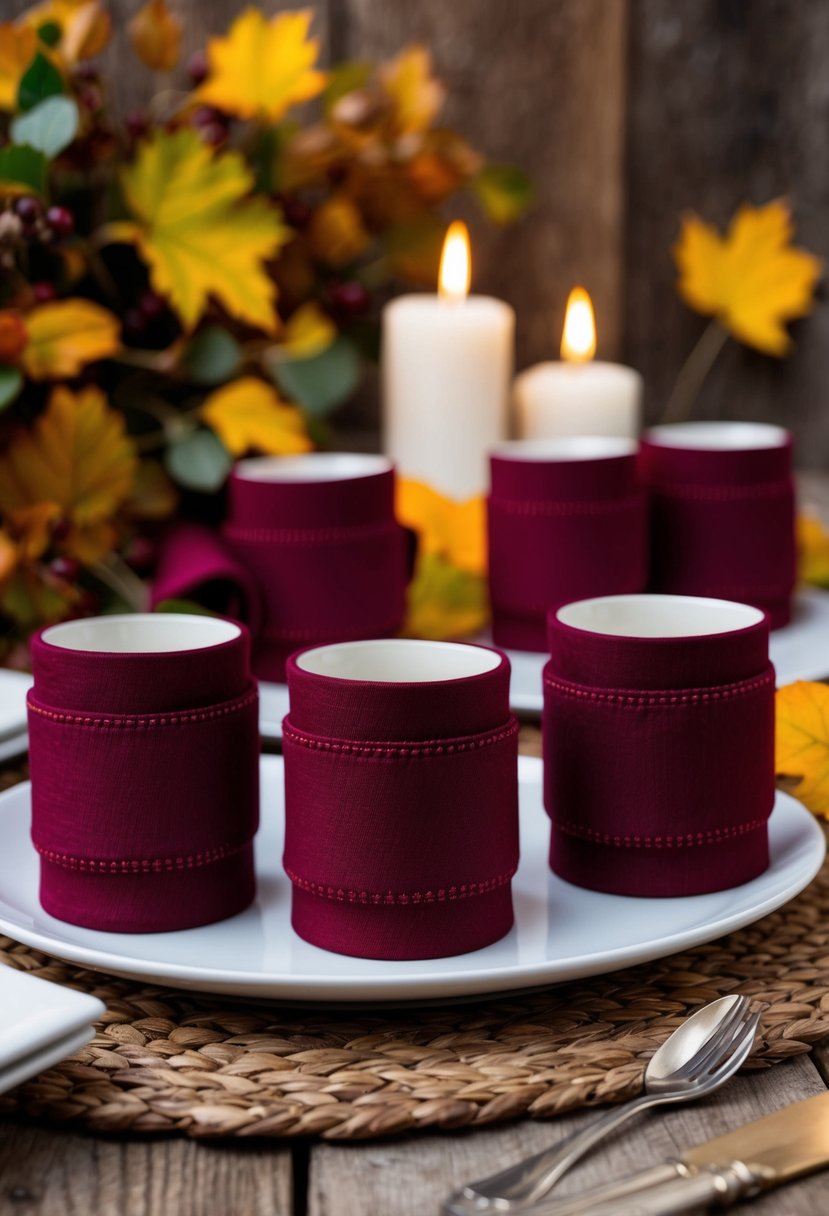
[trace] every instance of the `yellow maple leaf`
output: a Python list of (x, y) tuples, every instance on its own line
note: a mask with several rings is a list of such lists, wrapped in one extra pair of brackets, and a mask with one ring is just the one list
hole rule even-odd
[(797, 523), (798, 574), (802, 582), (821, 587), (829, 587), (829, 534), (824, 527), (819, 516), (815, 512), (805, 511), (798, 514)]
[(153, 289), (167, 297), (188, 329), (196, 324), (213, 294), (232, 315), (268, 331), (278, 323), (274, 308), (275, 287), (263, 264), (291, 236), (275, 209), (262, 197), (247, 198), (255, 182), (242, 156), (233, 150), (216, 156), (189, 127), (173, 132), (157, 131), (151, 140), (142, 145), (135, 162), (122, 173), (123, 190), (130, 210), (140, 221), (140, 225), (120, 224), (112, 227), (113, 239), (134, 240), (149, 266)]
[(26, 25), (19, 25), (9, 22), (0, 23), (0, 107), (4, 110), (12, 110), (16, 108), (17, 96), (21, 78), (33, 59), (38, 45), (37, 35), (35, 29)]
[(279, 350), (293, 359), (306, 359), (317, 355), (331, 345), (337, 335), (337, 329), (330, 317), (315, 302), (306, 302), (299, 307), (285, 324), (282, 332)]
[(170, 11), (165, 0), (148, 0), (129, 22), (128, 30), (131, 43), (137, 55), (146, 66), (156, 71), (172, 71), (180, 59), (182, 26), (178, 18)]
[(400, 522), (418, 532), (420, 553), (440, 557), (452, 565), (470, 574), (481, 574), (486, 568), (485, 504), (481, 496), (461, 502), (443, 496), (429, 486), (413, 480), (399, 479), (397, 485), (396, 511)]
[(307, 36), (313, 15), (310, 10), (281, 12), (268, 20), (258, 9), (248, 8), (235, 19), (226, 36), (211, 39), (207, 48), (209, 76), (195, 94), (197, 100), (243, 118), (265, 116), (272, 121), (279, 121), (291, 106), (311, 99), (320, 93), (326, 83), (326, 75), (314, 68), (319, 52), (319, 41)]
[(791, 351), (791, 340), (783, 324), (810, 312), (815, 287), (822, 272), (822, 261), (804, 250), (792, 246), (793, 225), (787, 201), (777, 199), (757, 209), (746, 203), (738, 209), (724, 237), (694, 214), (685, 215), (674, 255), (680, 274), (677, 290), (692, 309), (715, 318), (738, 340), (765, 353), (781, 357)]
[(284, 402), (272, 386), (255, 377), (247, 376), (216, 390), (208, 396), (201, 409), (201, 417), (218, 435), (225, 447), (236, 457), (252, 450), (275, 455), (302, 453), (311, 449), (312, 444), (307, 434), (302, 413), (298, 408)]
[(776, 696), (776, 742), (775, 769), (778, 775), (799, 779), (792, 793), (814, 812), (829, 819), (829, 686), (817, 682), (799, 681), (778, 690)]
[(103, 556), (111, 546), (114, 535), (109, 521), (131, 492), (136, 466), (135, 446), (125, 433), (123, 417), (109, 408), (102, 392), (92, 385), (75, 394), (62, 385), (53, 389), (48, 406), (31, 428), (18, 430), (0, 460), (0, 513), (11, 519), (40, 518), (40, 511), (45, 517), (50, 514), (44, 504), (54, 504), (71, 530), (62, 545), (63, 551), (88, 564)]
[(432, 74), (431, 55), (426, 47), (419, 45), (413, 45), (403, 51), (379, 71), (380, 82), (392, 101), (394, 110), (394, 126), (399, 134), (417, 133), (429, 128), (445, 100), (445, 88)]
[(120, 326), (114, 315), (102, 307), (90, 301), (73, 298), (44, 304), (35, 308), (25, 316), (25, 324), (28, 340), (20, 360), (27, 374), (34, 380), (74, 377), (87, 364), (113, 354), (120, 346)]
[(458, 568), (437, 554), (424, 553), (419, 556), (414, 578), (409, 588), (407, 603), (407, 614), (403, 634), (408, 637), (447, 640), (473, 636), (482, 630), (488, 620), (488, 597), (485, 577)]

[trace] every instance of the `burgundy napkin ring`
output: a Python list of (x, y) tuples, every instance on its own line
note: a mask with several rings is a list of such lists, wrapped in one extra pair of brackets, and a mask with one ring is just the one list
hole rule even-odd
[(780, 427), (748, 423), (688, 423), (654, 428), (643, 436), (639, 467), (651, 499), (652, 588), (657, 591), (732, 599), (754, 605), (769, 614), (772, 629), (787, 625), (791, 616), (791, 599), (796, 580), (795, 492), (791, 469), (791, 438)]
[[(413, 682), (327, 675), (300, 665), (351, 647), (344, 645), (313, 649), (288, 660), (291, 711), (283, 726), (286, 791), (286, 832), (283, 865), (292, 885), (292, 924), (299, 935), (313, 944), (342, 954), (387, 959), (420, 959), (464, 953), (486, 946), (506, 934), (513, 924), (511, 881), (518, 864), (517, 803), (517, 722), (507, 709), (508, 661), (480, 647), (447, 646), (446, 670), (464, 670), (475, 674)], [(441, 663), (444, 644), (398, 641), (393, 654), (382, 658), (393, 672), (395, 655), (428, 652)], [(445, 729), (452, 721), (470, 728), (468, 733), (428, 733), (430, 725)], [(355, 670), (373, 670), (358, 653)], [(344, 672), (351, 655), (331, 667)], [(430, 714), (429, 697), (444, 704)], [(352, 645), (375, 649), (384, 643), (366, 642)]]
[[(33, 642), (35, 684), (28, 701), (32, 786), (32, 839), (41, 861), (41, 905), (53, 916), (86, 927), (118, 932), (152, 932), (186, 928), (226, 918), (244, 909), (254, 898), (253, 840), (258, 824), (258, 697), (247, 671), (247, 642), (239, 626), (206, 617), (140, 616), (75, 622), (45, 630)], [(148, 623), (198, 647), (198, 630), (228, 639), (215, 647), (145, 654), (134, 651), (62, 649), (77, 633), (95, 642), (97, 632), (108, 646), (120, 623), (126, 635)], [(222, 701), (209, 701), (219, 684), (229, 695)]]
[[(754, 878), (768, 866), (768, 820), (774, 801), (774, 672), (767, 658), (768, 624), (757, 609), (721, 601), (664, 596), (612, 597), (570, 605), (551, 615), (551, 659), (544, 671), (545, 804), (552, 823), (550, 863), (556, 874), (578, 885), (615, 894), (642, 896), (683, 896), (724, 889)], [(634, 613), (654, 635), (611, 634), (615, 617), (621, 629), (630, 628)], [(660, 620), (669, 627), (683, 617), (696, 634), (658, 636)]]
[(520, 650), (545, 651), (547, 610), (579, 598), (601, 594), (642, 591), (647, 579), (647, 518), (645, 497), (636, 480), (635, 442), (619, 438), (565, 437), (550, 441), (516, 441), (502, 445), (491, 457), (492, 485), (488, 503), (489, 582), (493, 614), (493, 639), (499, 645)]

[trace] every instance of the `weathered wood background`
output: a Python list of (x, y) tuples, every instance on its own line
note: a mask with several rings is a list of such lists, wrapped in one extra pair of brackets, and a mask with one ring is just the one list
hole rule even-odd
[[(529, 172), (537, 185), (537, 203), (519, 226), (501, 232), (473, 223), (476, 289), (501, 295), (516, 306), (519, 320), (519, 367), (556, 353), (567, 292), (575, 281), (585, 282), (596, 302), (601, 356), (624, 359), (645, 373), (649, 415), (655, 418), (702, 324), (676, 297), (670, 252), (682, 211), (689, 208), (722, 225), (744, 198), (759, 204), (783, 193), (792, 198), (800, 242), (829, 259), (829, 173), (824, 149), (829, 131), (829, 4), (806, 0), (514, 0), (316, 0), (317, 28), (329, 57), (388, 56), (415, 39), (428, 44), (450, 93), (446, 116), (492, 160), (516, 163)], [(706, 416), (742, 416), (786, 421), (796, 429), (801, 465), (820, 466), (829, 462), (829, 308), (821, 299), (811, 317), (795, 326), (796, 354), (786, 362), (767, 359), (731, 344), (724, 352), (706, 390), (700, 412)], [(226, 26), (249, 0), (169, 0), (185, 22), (187, 51)], [(126, 22), (142, 0), (110, 0), (118, 34), (109, 55), (123, 106), (137, 103), (144, 87), (141, 70), (125, 50)], [(264, 11), (299, 6), (299, 0), (260, 0)], [(29, 0), (1, 0), (4, 11), (24, 8)]]

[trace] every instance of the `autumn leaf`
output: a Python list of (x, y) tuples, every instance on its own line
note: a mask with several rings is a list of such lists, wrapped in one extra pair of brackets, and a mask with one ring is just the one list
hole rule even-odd
[(736, 339), (767, 354), (783, 356), (791, 352), (791, 340), (783, 324), (811, 311), (814, 290), (822, 271), (822, 262), (806, 251), (792, 246), (793, 225), (788, 204), (782, 199), (757, 208), (744, 204), (736, 213), (725, 236), (693, 214), (684, 217), (680, 236), (673, 253), (680, 273), (678, 289), (685, 302), (696, 311), (716, 318)]
[(278, 13), (269, 20), (256, 8), (248, 8), (235, 19), (226, 36), (211, 39), (207, 48), (209, 76), (195, 94), (197, 100), (243, 118), (265, 116), (273, 122), (279, 121), (293, 105), (307, 101), (319, 94), (326, 83), (326, 75), (314, 68), (319, 52), (318, 40), (307, 37), (313, 14), (310, 10)]
[(278, 323), (274, 308), (275, 288), (263, 264), (291, 236), (276, 212), (263, 198), (247, 198), (255, 183), (242, 155), (232, 150), (216, 157), (192, 129), (184, 128), (172, 133), (159, 131), (140, 148), (136, 161), (121, 174), (126, 201), (140, 225), (117, 225), (113, 238), (134, 240), (149, 266), (153, 288), (168, 298), (187, 328), (194, 327), (213, 294), (233, 316), (269, 331)]
[(380, 83), (393, 101), (395, 129), (401, 134), (419, 133), (430, 126), (445, 100), (445, 88), (432, 74), (431, 56), (428, 49), (418, 44), (406, 49), (379, 71)]
[(426, 554), (419, 557), (414, 578), (409, 588), (407, 615), (403, 632), (406, 637), (446, 640), (471, 636), (481, 631), (488, 620), (488, 605), (486, 581), (483, 576), (472, 574), (453, 565), (437, 554)]
[(75, 298), (43, 304), (25, 315), (25, 325), (28, 341), (21, 355), (21, 362), (28, 375), (34, 380), (51, 379), (76, 376), (86, 364), (107, 357), (120, 348), (120, 328), (117, 319), (109, 311), (90, 301)]
[(314, 357), (330, 346), (337, 335), (337, 329), (330, 317), (315, 302), (306, 302), (294, 312), (283, 328), (279, 351), (294, 359), (305, 359)]
[(829, 686), (817, 682), (799, 681), (778, 690), (776, 697), (776, 744), (775, 769), (778, 775), (799, 779), (792, 791), (810, 810), (829, 819)]
[(65, 64), (72, 65), (100, 54), (108, 45), (112, 30), (110, 15), (101, 0), (45, 0), (45, 2), (27, 10), (22, 19), (30, 28), (37, 29), (46, 24), (56, 23), (60, 28), (62, 36), (56, 53)]
[(10, 22), (0, 23), (0, 109), (10, 111), (16, 108), (18, 90), (21, 78), (33, 59), (38, 45), (36, 30), (28, 25), (20, 25)]
[(18, 312), (11, 309), (0, 310), (0, 364), (10, 364), (17, 361), (25, 348), (28, 341), (28, 336), (26, 328)]
[(19, 559), (18, 548), (5, 530), (0, 527), (0, 588), (11, 577), (17, 566)]
[(307, 434), (302, 413), (296, 407), (283, 402), (273, 387), (254, 377), (245, 377), (218, 389), (208, 396), (201, 410), (201, 417), (217, 434), (226, 448), (235, 456), (240, 456), (251, 450), (277, 455), (300, 453), (310, 450), (312, 444)]
[(427, 485), (413, 480), (399, 479), (397, 485), (397, 516), (404, 525), (418, 532), (421, 553), (440, 557), (467, 573), (481, 574), (486, 567), (485, 509), (483, 498), (477, 497), (461, 502), (445, 497)]
[(149, 0), (129, 22), (128, 30), (131, 43), (137, 55), (146, 66), (155, 71), (172, 71), (180, 59), (182, 24), (168, 7), (165, 0)]
[(798, 515), (797, 522), (798, 575), (802, 582), (821, 587), (829, 587), (829, 534), (824, 527), (818, 515), (812, 512), (804, 511)]
[(70, 530), (61, 547), (64, 552), (89, 565), (109, 551), (115, 539), (110, 519), (131, 492), (136, 468), (135, 446), (126, 435), (122, 416), (109, 408), (102, 392), (92, 385), (75, 394), (62, 385), (53, 389), (47, 409), (29, 429), (17, 430), (0, 461), (0, 513), (11, 521), (18, 520), (33, 508), (45, 509), (43, 504), (55, 504)]
[(371, 238), (363, 223), (360, 211), (354, 202), (345, 194), (337, 194), (328, 199), (314, 211), (307, 232), (309, 244), (314, 257), (323, 264), (335, 268), (341, 268), (353, 261), (367, 248)]

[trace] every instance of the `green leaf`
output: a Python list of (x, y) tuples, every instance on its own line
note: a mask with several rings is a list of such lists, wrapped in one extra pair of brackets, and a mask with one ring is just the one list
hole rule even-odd
[(57, 22), (49, 20), (38, 27), (37, 32), (38, 37), (43, 44), (50, 48), (57, 46), (61, 39), (62, 35), (62, 28)]
[(0, 411), (4, 409), (16, 398), (23, 384), (23, 377), (18, 369), (4, 364), (0, 369)]
[(359, 383), (361, 368), (359, 353), (353, 343), (343, 336), (338, 336), (331, 345), (317, 355), (304, 359), (289, 359), (280, 354), (269, 354), (265, 359), (267, 372), (286, 397), (304, 407), (311, 416), (323, 417), (349, 397)]
[(52, 96), (24, 114), (18, 116), (12, 121), (10, 130), (14, 143), (27, 145), (41, 152), (51, 160), (72, 143), (79, 126), (79, 110), (74, 100), (63, 96)]
[(182, 599), (172, 598), (158, 602), (153, 610), (160, 613), (189, 614), (211, 616), (217, 615), (198, 602)]
[(347, 61), (330, 70), (328, 74), (328, 82), (322, 96), (325, 113), (329, 113), (339, 99), (349, 93), (362, 88), (367, 84), (370, 78), (372, 69), (370, 64), (357, 61)]
[(38, 51), (34, 59), (20, 80), (17, 99), (18, 108), (22, 111), (29, 111), (47, 98), (63, 93), (63, 79), (59, 70), (42, 52)]
[(47, 160), (43, 153), (25, 145), (20, 146), (10, 145), (0, 150), (0, 181), (26, 186), (42, 196), (45, 195)]
[(190, 380), (201, 385), (213, 385), (222, 383), (231, 378), (241, 365), (242, 353), (240, 345), (232, 335), (218, 326), (208, 326), (194, 336), (185, 350), (180, 363), (180, 371)]
[(171, 477), (185, 488), (212, 494), (222, 486), (232, 465), (232, 457), (213, 433), (206, 430), (198, 430), (168, 447), (164, 457), (164, 464)]
[(528, 176), (522, 170), (509, 166), (488, 165), (483, 169), (472, 182), (472, 188), (489, 218), (500, 224), (509, 224), (520, 218), (534, 198), (534, 187)]

